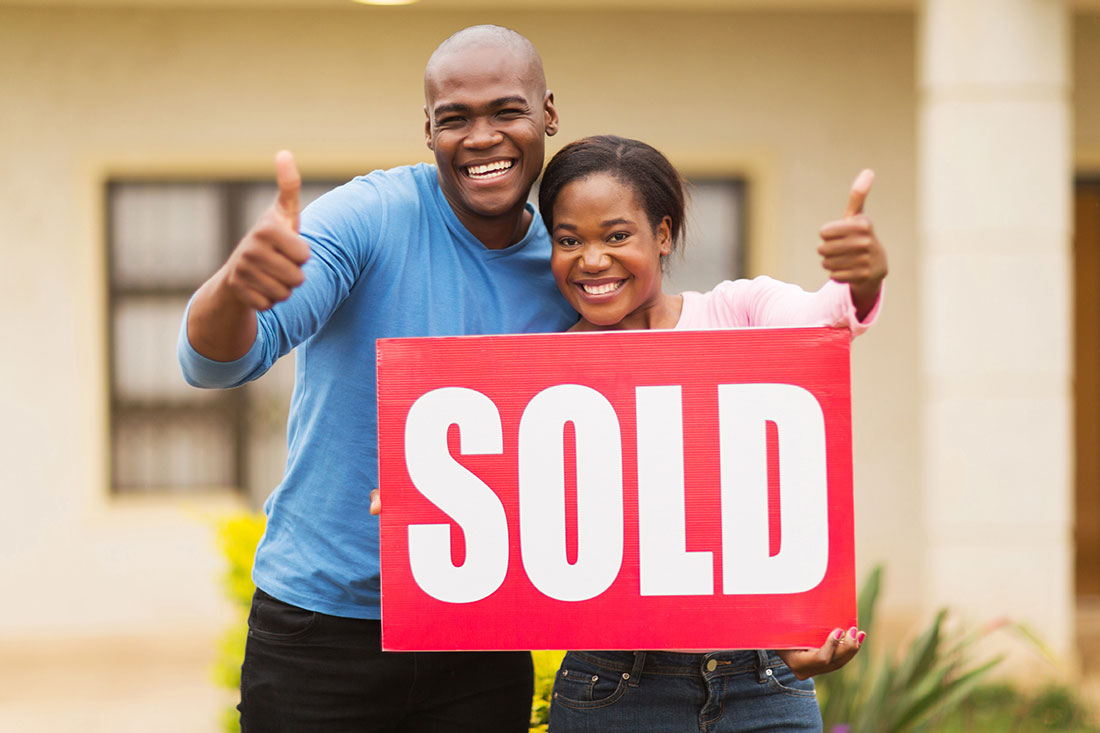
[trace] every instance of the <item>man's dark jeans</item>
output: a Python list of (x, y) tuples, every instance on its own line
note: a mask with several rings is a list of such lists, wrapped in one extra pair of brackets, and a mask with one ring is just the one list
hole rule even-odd
[(253, 598), (241, 683), (241, 725), (243, 733), (267, 733), (277, 731), (340, 733), (386, 731), (416, 733), (455, 732), (522, 733), (528, 730), (533, 688), (533, 669), (529, 652), (381, 652), (380, 621), (334, 617), (298, 608), (257, 590)]

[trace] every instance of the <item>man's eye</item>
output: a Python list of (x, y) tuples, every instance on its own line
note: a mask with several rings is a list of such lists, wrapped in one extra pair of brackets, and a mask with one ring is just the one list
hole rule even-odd
[(525, 113), (522, 109), (509, 109), (500, 110), (499, 115), (506, 118), (513, 118), (524, 115)]
[(440, 126), (453, 126), (457, 124), (461, 124), (464, 118), (456, 116), (451, 116), (440, 119), (437, 123)]

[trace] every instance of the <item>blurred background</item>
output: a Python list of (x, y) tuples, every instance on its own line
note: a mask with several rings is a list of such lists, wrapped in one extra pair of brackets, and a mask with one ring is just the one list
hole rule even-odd
[(815, 251), (819, 225), (842, 214), (852, 177), (865, 166), (878, 174), (867, 208), (891, 258), (885, 309), (877, 327), (853, 345), (853, 390), (857, 553), (860, 577), (880, 563), (887, 570), (875, 633), (900, 643), (942, 605), (971, 625), (1007, 617), (1034, 630), (1047, 652), (1008, 636), (1001, 673), (1027, 683), (1050, 677), (1094, 697), (1100, 675), (1100, 19), (1100, 0), (432, 0), (401, 7), (367, 6), (339, 0), (0, 0), (0, 491), (0, 730), (146, 731), (213, 731), (231, 693), (211, 681), (218, 636), (236, 617), (219, 580), (225, 564), (213, 534), (218, 516), (258, 506), (281, 476), (290, 358), (254, 385), (227, 393), (186, 388), (174, 360), (182, 305), (272, 197), (272, 158), (279, 147), (295, 151), (310, 197), (361, 172), (431, 158), (423, 140), (422, 75), (425, 59), (446, 36), (467, 25), (491, 21), (527, 34), (541, 51), (562, 122), (548, 152), (584, 134), (611, 133), (640, 138), (663, 150), (694, 184), (693, 236), (671, 287), (706, 289), (722, 278), (765, 273), (816, 289), (824, 280)]

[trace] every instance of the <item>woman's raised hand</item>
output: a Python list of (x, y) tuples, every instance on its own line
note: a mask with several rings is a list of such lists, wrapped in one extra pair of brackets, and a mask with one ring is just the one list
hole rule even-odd
[(874, 171), (865, 168), (856, 178), (852, 185), (847, 206), (843, 218), (827, 223), (818, 231), (822, 241), (817, 251), (822, 258), (822, 264), (833, 280), (849, 284), (858, 319), (863, 320), (872, 309), (877, 301), (883, 279), (887, 273), (887, 262), (885, 250), (875, 234), (871, 219), (862, 211), (874, 179)]

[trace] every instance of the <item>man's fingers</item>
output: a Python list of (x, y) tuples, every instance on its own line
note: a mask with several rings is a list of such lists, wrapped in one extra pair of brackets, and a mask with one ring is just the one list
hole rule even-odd
[(281, 150), (276, 154), (275, 161), (278, 195), (276, 201), (276, 208), (288, 226), (296, 232), (299, 230), (299, 214), (300, 210), (299, 199), (301, 184), (301, 178), (292, 153), (287, 150)]
[(267, 300), (272, 304), (286, 300), (290, 295), (292, 287), (279, 280), (279, 279), (260, 269), (241, 270), (238, 275), (239, 280), (246, 290)]
[(845, 211), (844, 218), (852, 218), (862, 213), (865, 202), (874, 180), (874, 172), (870, 169), (864, 169), (857, 176), (851, 187), (848, 203)]
[(290, 290), (299, 286), (305, 281), (305, 276), (300, 264), (289, 257), (273, 254), (262, 262), (257, 263), (256, 269), (260, 272), (267, 275)]
[(275, 249), (296, 265), (300, 267), (308, 261), (311, 255), (311, 251), (308, 243), (299, 236), (288, 236), (277, 237), (272, 239)]
[(259, 225), (252, 230), (239, 247), (240, 258), (251, 268), (257, 268), (279, 279), (288, 285), (295, 287), (301, 284), (305, 278), (300, 269), (310, 257), (310, 249), (307, 242), (278, 223), (272, 220), (278, 217), (268, 212)]

